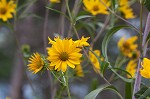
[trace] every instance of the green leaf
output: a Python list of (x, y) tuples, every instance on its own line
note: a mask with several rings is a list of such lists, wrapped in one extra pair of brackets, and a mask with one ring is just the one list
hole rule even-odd
[(46, 8), (58, 13), (63, 15), (70, 21), (69, 17), (67, 16), (65, 16), (67, 15), (58, 10), (48, 7), (46, 7)]
[(149, 31), (147, 38), (146, 37), (146, 42), (149, 42), (150, 40), (150, 33)]
[(110, 69), (118, 70), (127, 74), (131, 76), (132, 78), (132, 75), (128, 72), (127, 71), (120, 68), (112, 68)]
[(81, 15), (83, 16), (79, 16), (74, 20), (77, 21), (85, 18), (89, 18), (94, 16), (88, 15)]
[(144, 4), (146, 8), (150, 11), (150, 0), (144, 0)]
[(109, 63), (105, 61), (103, 61), (100, 68), (100, 72), (102, 73), (102, 76), (104, 76), (104, 74), (109, 65)]
[(21, 19), (28, 17), (31, 17), (36, 18), (41, 20), (43, 18), (35, 14), (31, 13), (26, 13), (24, 14), (23, 14), (18, 18)]
[(148, 99), (149, 96), (150, 98), (150, 87), (145, 86), (143, 87), (135, 94), (135, 98), (138, 99)]
[(119, 99), (123, 99), (123, 98), (116, 88), (114, 86), (105, 84), (105, 85), (100, 86), (100, 87), (95, 90), (94, 90), (84, 97), (84, 99), (95, 99), (99, 93), (100, 93), (105, 90), (111, 90), (115, 92), (116, 92), (116, 94), (121, 98)]
[(116, 1), (114, 0), (112, 0), (112, 6), (111, 4), (113, 11), (115, 11), (115, 9)]
[(110, 40), (113, 35), (119, 30), (125, 28), (133, 28), (130, 26), (117, 26), (113, 28), (109, 31), (107, 33), (104, 38), (102, 42), (102, 53), (106, 60), (107, 61), (108, 61), (107, 52), (107, 47)]
[(134, 80), (126, 78), (117, 73), (115, 69), (111, 69), (112, 71), (113, 72), (121, 79), (125, 82), (132, 82)]
[(132, 99), (132, 83), (130, 83), (126, 82), (125, 85), (125, 99)]
[(96, 78), (92, 79), (90, 90), (92, 90), (90, 91), (97, 89), (98, 87), (98, 80), (99, 79)]
[[(104, 27), (104, 23), (100, 22), (97, 22), (96, 25), (97, 25), (101, 28)], [(111, 29), (108, 25), (106, 28), (106, 30), (110, 30)]]

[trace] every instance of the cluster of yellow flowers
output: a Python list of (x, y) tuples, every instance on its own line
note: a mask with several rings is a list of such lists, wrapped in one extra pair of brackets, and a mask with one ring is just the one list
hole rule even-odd
[[(123, 55), (129, 58), (131, 58), (131, 59), (128, 63), (126, 68), (126, 72), (127, 70), (131, 75), (133, 77), (134, 77), (136, 72), (137, 60), (139, 56), (139, 51), (137, 49), (138, 45), (134, 43), (136, 42), (135, 41), (139, 38), (137, 36), (133, 36), (133, 37), (126, 39), (124, 38), (126, 37), (123, 37), (119, 40), (118, 45), (118, 46), (120, 50)], [(128, 75), (126, 76), (130, 78), (131, 77)]]
[[(82, 68), (80, 66), (81, 60), (79, 59), (83, 56), (82, 55), (80, 52), (82, 47), (85, 46), (89, 46), (89, 43), (86, 41), (90, 38), (89, 37), (85, 38), (83, 37), (79, 40), (74, 41), (70, 38), (71, 39), (63, 38), (65, 39), (60, 39), (60, 37), (56, 37), (55, 36), (54, 41), (49, 38), (48, 37), (49, 41), (49, 45), (50, 43), (52, 46), (47, 48), (48, 54), (47, 60), (50, 62), (48, 67), (45, 67), (51, 69), (53, 68), (55, 70), (64, 72), (66, 71), (68, 66), (72, 68), (78, 67), (75, 69), (78, 70), (78, 75), (83, 76), (83, 74), (81, 74), (82, 70), (81, 70)], [(33, 73), (37, 73), (38, 72), (44, 68), (45, 63), (41, 57), (40, 54), (36, 53), (30, 58), (29, 59), (30, 64), (28, 65), (28, 69), (31, 71), (33, 71)]]
[(16, 6), (17, 5), (13, 3), (15, 2), (11, 1), (7, 2), (7, 0), (0, 0), (0, 19), (4, 20), (2, 21), (6, 21), (14, 16), (11, 14), (15, 14), (16, 10), (15, 12)]
[[(85, 7), (85, 10), (89, 12), (93, 15), (102, 14), (109, 14), (107, 7), (110, 7), (111, 3), (111, 0), (83, 0), (83, 3)], [(135, 17), (131, 8), (130, 7), (128, 0), (119, 0), (119, 9), (124, 15), (126, 19), (128, 19), (135, 18)]]
[[(107, 10), (106, 6), (109, 7), (110, 7), (111, 3), (111, 1), (109, 0), (100, 0), (102, 1), (98, 0), (83, 0), (83, 3), (85, 7), (84, 9), (89, 12), (93, 15), (102, 14), (109, 14), (108, 10)], [(2, 21), (7, 21), (9, 19), (13, 17), (13, 15), (11, 14), (15, 14), (16, 4), (13, 4), (15, 3), (11, 0), (8, 3), (7, 0), (0, 0), (0, 19), (4, 20)], [(130, 18), (134, 18), (135, 16), (134, 17), (133, 12), (129, 5), (128, 0), (120, 0), (119, 3), (120, 6), (119, 9), (125, 16), (125, 18), (130, 19)], [(48, 0), (52, 3), (60, 3), (60, 0)]]

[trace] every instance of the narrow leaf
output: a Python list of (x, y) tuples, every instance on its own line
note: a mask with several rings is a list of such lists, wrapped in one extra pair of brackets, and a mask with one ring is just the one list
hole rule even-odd
[(125, 82), (132, 82), (134, 80), (126, 78), (117, 73), (114, 69), (111, 69), (112, 71), (113, 72), (121, 79)]
[(85, 18), (89, 18), (94, 16), (86, 15), (81, 15), (83, 16), (79, 16), (74, 20), (77, 21)]
[(69, 17), (65, 15), (65, 14), (58, 10), (48, 7), (46, 7), (46, 8), (58, 13), (63, 15), (70, 21)]
[(135, 95), (136, 99), (149, 99), (150, 97), (150, 87), (145, 86), (141, 88), (140, 91), (138, 91)]
[(106, 90), (111, 90), (115, 92), (120, 98), (120, 99), (124, 99), (123, 98), (116, 88), (114, 86), (105, 84), (106, 85), (101, 86), (95, 90), (94, 90), (84, 97), (84, 99), (96, 99), (97, 95), (103, 91)]
[(107, 61), (108, 61), (107, 52), (107, 47), (110, 40), (113, 35), (119, 30), (125, 28), (133, 28), (130, 26), (117, 26), (113, 28), (109, 31), (107, 33), (104, 38), (102, 42), (102, 53), (106, 60)]
[(127, 71), (120, 68), (112, 68), (112, 69), (121, 71), (122, 72), (126, 73), (126, 74), (131, 76), (132, 78), (132, 75), (128, 72)]
[(150, 33), (149, 31), (147, 38), (146, 37), (146, 42), (149, 42), (150, 38)]
[(109, 65), (109, 63), (105, 61), (103, 61), (101, 65), (100, 70), (102, 74), (102, 76), (103, 76), (105, 72)]

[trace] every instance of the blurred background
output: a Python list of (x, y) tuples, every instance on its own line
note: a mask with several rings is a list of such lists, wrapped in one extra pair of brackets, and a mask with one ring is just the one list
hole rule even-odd
[[(24, 61), (20, 51), (18, 49), (18, 45), (20, 47), (30, 45), (30, 53), (34, 52), (38, 52), (44, 54), (45, 54), (44, 49), (45, 51), (44, 44), (43, 36), (44, 26), (44, 20), (46, 11), (45, 7), (47, 3), (43, 0), (38, 0), (26, 10), (26, 13), (35, 13), (37, 16), (27, 16), (21, 19), (16, 22), (16, 31), (14, 34), (7, 25), (0, 23), (0, 99), (6, 99), (6, 96), (11, 96), (11, 99), (51, 99), (50, 92), (51, 94), (50, 83), (51, 81), (48, 80), (48, 73), (46, 72), (39, 74), (35, 75), (28, 71), (26, 66), (27, 62)], [(87, 95), (90, 91), (94, 89), (99, 85), (103, 84), (105, 82), (93, 71), (91, 66), (87, 66), (85, 69), (85, 75), (83, 78), (71, 80), (70, 87), (71, 92), (74, 99), (83, 99), (85, 95)], [(46, 35), (52, 38), (58, 34), (67, 33), (70, 25), (68, 21), (61, 15), (53, 11), (49, 10), (49, 14), (47, 23), (48, 25), (46, 29)], [(137, 35), (136, 32), (130, 29), (122, 29), (115, 34), (111, 40), (108, 51), (111, 61), (115, 60), (119, 52), (117, 45), (118, 40), (124, 35), (128, 37), (133, 35)], [(140, 26), (139, 16), (140, 6), (139, 2), (135, 2), (132, 6), (134, 14), (136, 15), (136, 18), (128, 20), (135, 26), (139, 28)], [(96, 98), (99, 99), (109, 99), (119, 99), (113, 92), (109, 91), (105, 91), (100, 95)], [(97, 41), (94, 45), (94, 49), (101, 49), (101, 45), (104, 34), (108, 31), (104, 31)], [(123, 91), (124, 83), (120, 80), (112, 83), (119, 89), (120, 93), (124, 94), (124, 89)], [(53, 6), (53, 8), (61, 11), (66, 12), (64, 5), (64, 0), (62, 2)], [(79, 31), (80, 38), (82, 35), (86, 36), (90, 36), (87, 29), (83, 27), (79, 27)], [(143, 31), (144, 29), (146, 20), (148, 12), (144, 7), (143, 20)], [(104, 15), (99, 15), (97, 16), (103, 24), (106, 15)], [(118, 20), (116, 25), (126, 24), (127, 25), (124, 21)], [(75, 0), (71, 0), (69, 4), (72, 10)], [(19, 6), (23, 4), (27, 0), (19, 0)], [(79, 8), (79, 12), (83, 12), (83, 5)], [(95, 33), (102, 28), (99, 26), (95, 26), (97, 31)], [(105, 75), (106, 79), (110, 74), (109, 70)], [(52, 88), (52, 90), (57, 90), (54, 92), (58, 92), (57, 88)], [(150, 57), (150, 53), (147, 53), (147, 57)], [(77, 39), (75, 35), (72, 38)], [(10, 20), (10, 23), (14, 21)], [(144, 82), (148, 82), (145, 79)], [(84, 22), (88, 22), (88, 20)], [(47, 42), (47, 37), (46, 40)]]

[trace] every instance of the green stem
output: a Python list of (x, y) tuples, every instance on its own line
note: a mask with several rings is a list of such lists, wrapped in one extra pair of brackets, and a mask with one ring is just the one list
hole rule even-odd
[(66, 76), (66, 86), (67, 90), (68, 98), (71, 99), (71, 97), (69, 87), (69, 80), (68, 75), (68, 71), (67, 69)]

